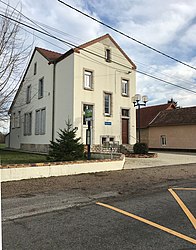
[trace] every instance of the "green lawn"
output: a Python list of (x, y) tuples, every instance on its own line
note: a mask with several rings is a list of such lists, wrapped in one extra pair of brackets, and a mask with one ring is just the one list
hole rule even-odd
[(2, 165), (11, 164), (34, 163), (46, 162), (47, 161), (47, 157), (46, 155), (34, 154), (18, 152), (14, 151), (10, 151), (2, 149), (2, 147), (0, 147), (0, 160)]

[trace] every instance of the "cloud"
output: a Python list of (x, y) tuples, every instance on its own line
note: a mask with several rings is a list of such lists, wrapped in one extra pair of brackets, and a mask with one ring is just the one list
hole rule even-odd
[[(122, 31), (136, 39), (158, 49), (191, 65), (196, 66), (196, 20), (195, 16), (196, 10), (196, 1), (184, 0), (139, 0), (78, 0), (76, 1), (66, 0), (66, 2)], [(106, 33), (110, 33), (127, 54), (136, 64), (139, 70), (179, 85), (185, 86), (196, 91), (195, 81), (196, 79), (195, 70), (192, 70), (148, 49), (137, 43), (116, 33), (61, 4), (56, 0), (49, 0), (45, 1), (35, 0), (21, 0), (23, 7), (23, 13), (30, 18), (63, 31), (65, 33), (54, 33), (58, 36), (75, 44), (79, 44), (95, 38)], [(182, 106), (189, 105), (196, 105), (196, 101), (195, 95), (167, 84), (137, 73), (137, 91), (143, 94), (147, 94), (150, 98), (149, 104), (156, 104), (165, 102), (172, 97)], [(55, 43), (55, 46), (36, 38), (36, 45), (42, 47), (62, 52), (70, 48), (45, 37), (44, 38)], [(16, 5), (14, 0), (10, 0), (10, 5)], [(57, 45), (64, 48), (62, 49), (58, 48)]]
[[(87, 41), (95, 38), (98, 36), (103, 34), (103, 27), (99, 24), (95, 22), (90, 22), (88, 18), (83, 16), (67, 7), (57, 1), (51, 0), (44, 1), (34, 0), (35, 1), (29, 0), (22, 0), (22, 10), (23, 14), (32, 19), (39, 22), (55, 28), (63, 32), (64, 33), (55, 33), (58, 37), (65, 40), (77, 45)], [(80, 9), (86, 12), (85, 5), (84, 1), (79, 0), (75, 3), (75, 7)], [(55, 48), (40, 40), (38, 40), (37, 46), (45, 44), (45, 48), (50, 47), (55, 50)], [(45, 36), (44, 39), (49, 39), (47, 40), (52, 41), (62, 47), (64, 47), (63, 43), (59, 43), (53, 39), (52, 40)], [(13, 6), (15, 6), (15, 1), (13, 0), (9, 3)], [(67, 2), (72, 5), (74, 4), (71, 0)], [(66, 51), (69, 48), (66, 46), (64, 50)], [(54, 31), (49, 31), (54, 35)], [(96, 13), (93, 14), (98, 18)], [(36, 33), (36, 35), (41, 35)]]
[[(177, 101), (179, 106), (185, 106), (196, 105), (195, 101), (196, 99), (196, 93), (192, 93), (185, 90), (160, 81), (154, 80), (148, 77), (139, 74), (137, 80), (137, 89), (138, 93), (142, 93), (142, 95), (148, 95), (150, 100), (149, 105), (160, 103), (165, 103), (172, 98)], [(151, 74), (172, 83), (185, 88), (196, 92), (196, 71), (188, 68), (176, 63), (172, 66), (166, 66), (164, 65), (160, 67), (155, 65), (151, 67)], [(196, 63), (196, 57), (191, 61), (186, 63), (195, 65)]]

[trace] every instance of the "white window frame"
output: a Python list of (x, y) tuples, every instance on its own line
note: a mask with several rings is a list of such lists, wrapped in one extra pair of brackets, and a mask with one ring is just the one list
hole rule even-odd
[[(110, 93), (104, 92), (104, 115), (107, 116), (111, 116), (112, 112), (112, 94)], [(106, 100), (106, 98), (108, 95), (108, 100)], [(107, 104), (107, 108), (106, 106)]]
[(93, 72), (92, 70), (84, 69), (84, 89), (93, 90)]
[(161, 135), (160, 138), (161, 142), (161, 146), (166, 146), (167, 144), (167, 139), (166, 135)]
[(44, 77), (43, 77), (39, 79), (38, 88), (38, 99), (39, 99), (43, 98), (44, 94)]
[(39, 109), (35, 111), (35, 135), (44, 135), (46, 132), (46, 108), (41, 108), (43, 109)]
[(129, 95), (129, 80), (125, 79), (122, 79), (121, 82), (121, 92), (122, 96), (126, 96), (127, 98)]

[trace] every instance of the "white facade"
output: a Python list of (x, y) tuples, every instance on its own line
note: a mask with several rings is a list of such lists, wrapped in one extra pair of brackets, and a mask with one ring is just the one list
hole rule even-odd
[[(65, 128), (65, 123), (69, 118), (74, 127), (78, 127), (77, 136), (81, 138), (83, 143), (86, 144), (86, 133), (87, 125), (84, 120), (83, 116), (85, 107), (89, 107), (93, 109), (92, 133), (92, 144), (102, 144), (104, 140), (117, 141), (121, 144), (124, 143), (134, 144), (136, 140), (136, 125), (135, 110), (131, 101), (131, 97), (135, 95), (136, 84), (135, 73), (135, 66), (132, 62), (109, 35), (106, 35), (83, 45), (78, 49), (71, 50), (63, 56), (56, 60), (50, 60), (36, 49), (33, 55), (23, 81), (12, 105), (10, 110), (11, 116), (10, 139), (9, 146), (12, 148), (21, 148), (33, 151), (47, 151), (47, 146), (51, 140), (57, 138), (59, 129)], [(30, 112), (31, 114), (31, 131), (28, 131), (28, 124), (27, 119)], [(31, 88), (30, 101), (28, 102), (28, 94), (29, 88)], [(20, 113), (20, 123), (18, 118), (17, 118)], [(40, 91), (42, 92), (40, 98)]]

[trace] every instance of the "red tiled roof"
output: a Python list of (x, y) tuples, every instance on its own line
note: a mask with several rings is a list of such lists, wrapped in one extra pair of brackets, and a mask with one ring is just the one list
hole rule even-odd
[[(145, 107), (140, 109), (140, 128), (147, 128), (148, 126), (156, 117), (161, 111), (171, 109), (175, 109), (175, 105), (172, 103), (168, 103), (170, 104), (164, 104), (153, 106)], [(137, 129), (138, 127), (138, 118), (137, 120)], [(138, 116), (138, 108), (137, 110), (137, 118)]]
[(75, 52), (80, 53), (80, 50), (89, 51), (85, 49), (92, 45), (101, 41), (108, 38), (109, 39), (110, 39), (112, 43), (116, 46), (125, 58), (129, 61), (132, 66), (133, 69), (136, 69), (136, 65), (133, 62), (123, 50), (109, 34), (106, 34), (97, 38), (87, 42), (72, 49), (71, 49), (64, 54), (60, 57), (58, 58), (57, 62), (62, 60), (66, 57), (70, 55), (71, 53)]
[(190, 107), (186, 108), (182, 108), (171, 110), (167, 110), (160, 112), (158, 116), (154, 119), (150, 125), (151, 126), (161, 126), (180, 125), (192, 125), (196, 124), (196, 107)]
[(41, 54), (49, 61), (53, 61), (57, 59), (61, 56), (63, 55), (60, 53), (45, 49), (37, 47), (36, 46), (36, 50)]

